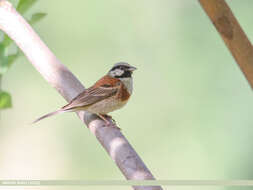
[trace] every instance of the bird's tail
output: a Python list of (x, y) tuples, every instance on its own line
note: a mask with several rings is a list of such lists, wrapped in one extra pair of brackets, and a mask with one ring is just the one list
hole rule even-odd
[(34, 121), (33, 120), (32, 124), (36, 123), (41, 120), (54, 115), (61, 113), (66, 112), (66, 110), (60, 109), (59, 110), (49, 113), (40, 117)]

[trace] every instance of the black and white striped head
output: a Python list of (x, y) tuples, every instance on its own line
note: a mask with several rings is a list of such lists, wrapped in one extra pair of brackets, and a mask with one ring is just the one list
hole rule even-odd
[(132, 76), (133, 71), (137, 69), (136, 68), (132, 66), (127, 63), (123, 62), (118, 62), (120, 63), (116, 63), (108, 73), (111, 77), (118, 78), (131, 78)]

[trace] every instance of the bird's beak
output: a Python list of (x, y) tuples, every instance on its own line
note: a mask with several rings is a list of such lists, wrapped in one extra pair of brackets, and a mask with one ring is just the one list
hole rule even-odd
[(128, 70), (132, 72), (133, 71), (137, 69), (136, 67), (131, 66)]

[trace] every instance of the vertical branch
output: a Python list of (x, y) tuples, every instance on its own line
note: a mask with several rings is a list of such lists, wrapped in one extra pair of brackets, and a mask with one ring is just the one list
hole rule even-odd
[(227, 4), (224, 0), (199, 0), (201, 5), (209, 17), (219, 33), (224, 41), (227, 47), (235, 59), (245, 76), (252, 88), (253, 88), (253, 48), (249, 40), (236, 19), (231, 10)]
[[(31, 27), (15, 9), (11, 5), (7, 0), (0, 0), (0, 29), (7, 33), (9, 37), (15, 41), (15, 42), (24, 53), (31, 63), (40, 73), (45, 79), (51, 85), (68, 101), (72, 99), (77, 95), (84, 90), (83, 86), (78, 80), (56, 57), (34, 31)], [(155, 179), (152, 174), (146, 166), (139, 156), (120, 131), (111, 127), (104, 127), (105, 123), (93, 115), (83, 111), (78, 113), (80, 119), (86, 124), (102, 145), (127, 179), (132, 180), (153, 180)], [(134, 189), (139, 190), (161, 190), (161, 186), (134, 186)]]

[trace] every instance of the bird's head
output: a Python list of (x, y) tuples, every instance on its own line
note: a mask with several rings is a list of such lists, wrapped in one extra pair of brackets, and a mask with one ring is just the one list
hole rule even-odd
[(126, 78), (131, 78), (132, 76), (133, 71), (137, 69), (138, 68), (136, 68), (125, 62), (118, 62), (120, 63), (116, 63), (108, 73), (108, 75), (112, 77), (121, 79)]

